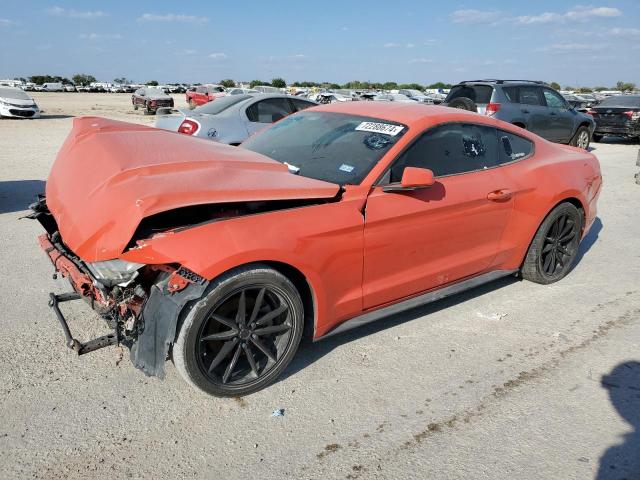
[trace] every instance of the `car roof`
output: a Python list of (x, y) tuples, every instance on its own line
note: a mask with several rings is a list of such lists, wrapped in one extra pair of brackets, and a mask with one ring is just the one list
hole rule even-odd
[(328, 104), (314, 107), (313, 111), (324, 111), (376, 118), (404, 124), (410, 127), (441, 123), (448, 121), (459, 121), (485, 124), (495, 126), (497, 121), (488, 117), (464, 110), (440, 106), (422, 104), (417, 102), (412, 103), (376, 102), (360, 101)]

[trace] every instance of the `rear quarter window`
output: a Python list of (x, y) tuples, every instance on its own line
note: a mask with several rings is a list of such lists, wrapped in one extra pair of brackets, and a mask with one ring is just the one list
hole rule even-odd
[(490, 103), (491, 98), (493, 91), (493, 87), (488, 85), (459, 85), (452, 88), (445, 102), (448, 103), (457, 98), (464, 97), (469, 98), (477, 104), (486, 104)]
[(517, 135), (502, 130), (498, 130), (498, 147), (500, 158), (499, 157), (500, 164), (510, 163), (519, 160), (526, 158), (532, 155), (534, 151), (534, 144), (529, 140)]

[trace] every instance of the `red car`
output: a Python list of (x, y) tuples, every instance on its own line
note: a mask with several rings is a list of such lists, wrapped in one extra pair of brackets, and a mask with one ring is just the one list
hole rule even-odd
[(193, 109), (198, 106), (203, 105), (220, 97), (228, 95), (226, 91), (221, 85), (202, 85), (189, 88), (186, 93), (186, 101), (191, 109)]
[(135, 110), (142, 108), (145, 115), (155, 114), (159, 108), (173, 108), (174, 104), (173, 98), (169, 95), (165, 93), (162, 89), (149, 87), (145, 87), (137, 90), (131, 96), (133, 108)]
[[(518, 127), (482, 115), (444, 107), (374, 102), (352, 102), (311, 108), (289, 116), (236, 147), (142, 126), (97, 118), (78, 118), (55, 162), (46, 185), (46, 196), (32, 208), (47, 232), (39, 241), (57, 271), (69, 279), (74, 292), (66, 295), (50, 295), (50, 302), (65, 331), (68, 344), (81, 354), (111, 343), (130, 345), (132, 362), (148, 374), (162, 376), (168, 355), (189, 384), (213, 395), (232, 396), (252, 393), (274, 381), (294, 356), (305, 331), (314, 341), (507, 275), (516, 275), (541, 284), (558, 281), (570, 271), (580, 243), (594, 221), (602, 180), (596, 156), (576, 148), (554, 144)], [(72, 337), (58, 303), (82, 297), (111, 323), (114, 334), (83, 344)]]

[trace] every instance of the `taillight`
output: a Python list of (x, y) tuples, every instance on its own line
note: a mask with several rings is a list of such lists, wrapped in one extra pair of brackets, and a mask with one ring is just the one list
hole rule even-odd
[(585, 113), (592, 116), (598, 115), (598, 112), (592, 109), (588, 109)]
[(499, 111), (501, 107), (501, 103), (488, 103), (486, 107), (485, 114), (488, 116), (493, 116)]
[(181, 124), (178, 129), (178, 132), (181, 133), (189, 135), (193, 135), (198, 131), (199, 127), (198, 123), (194, 121), (189, 119), (185, 119)]
[(636, 120), (640, 119), (640, 111), (626, 111), (622, 113), (629, 118), (631, 120)]

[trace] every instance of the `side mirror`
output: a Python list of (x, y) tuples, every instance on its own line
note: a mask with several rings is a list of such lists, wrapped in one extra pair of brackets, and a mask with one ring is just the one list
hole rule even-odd
[(435, 184), (434, 173), (429, 169), (414, 167), (406, 167), (403, 172), (402, 178), (400, 184), (393, 184), (383, 187), (383, 191), (387, 192), (400, 191), (411, 191), (430, 187)]

